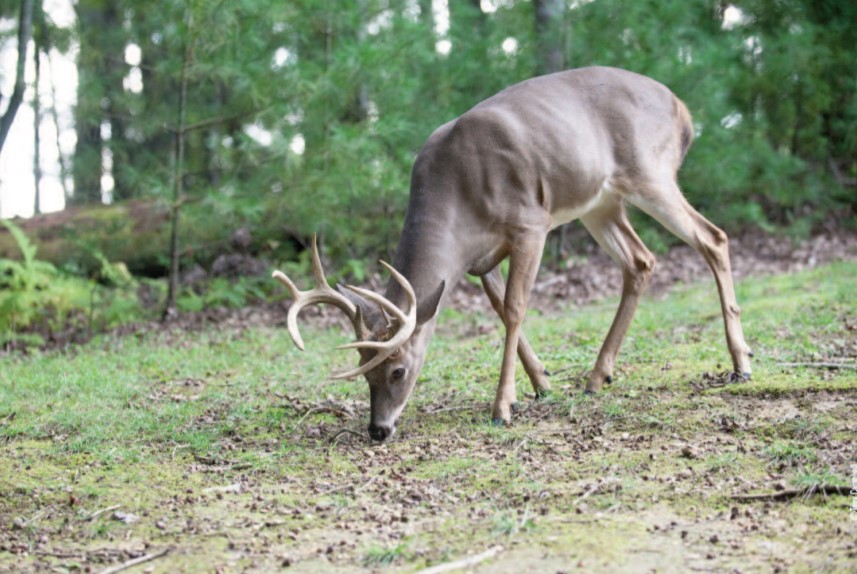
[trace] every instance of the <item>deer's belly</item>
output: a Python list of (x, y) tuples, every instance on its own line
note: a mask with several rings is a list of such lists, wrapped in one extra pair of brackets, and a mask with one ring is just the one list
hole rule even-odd
[(571, 204), (563, 205), (551, 212), (551, 216), (552, 220), (551, 229), (555, 228), (575, 220), (579, 218), (609, 202), (614, 200), (613, 196), (615, 192), (609, 181), (605, 181), (596, 192), (583, 201)]

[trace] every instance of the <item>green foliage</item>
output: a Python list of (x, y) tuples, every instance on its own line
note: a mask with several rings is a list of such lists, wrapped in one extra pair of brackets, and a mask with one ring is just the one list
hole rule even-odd
[(238, 309), (252, 303), (265, 300), (270, 293), (271, 282), (266, 278), (262, 280), (258, 278), (247, 278), (243, 277), (236, 280), (232, 280), (224, 278), (215, 278), (206, 285), (201, 295), (192, 289), (184, 289), (178, 298), (177, 305), (180, 310), (186, 312), (198, 312), (204, 309), (221, 307)]
[(854, 198), (837, 179), (836, 173), (853, 178), (857, 173), (857, 150), (852, 131), (841, 127), (857, 124), (855, 101), (857, 9), (848, 3), (812, 2), (805, 0), (749, 0), (730, 4), (740, 18), (725, 26), (720, 6), (704, 0), (688, 2), (662, 2), (646, 0), (629, 5), (618, 0), (598, 0), (573, 11), (576, 27), (570, 54), (572, 65), (606, 64), (634, 70), (662, 81), (687, 103), (694, 117), (697, 137), (679, 176), (691, 203), (728, 228), (776, 223), (805, 235), (812, 223), (855, 205)]
[(828, 469), (818, 470), (803, 468), (797, 474), (792, 477), (790, 481), (793, 486), (800, 488), (809, 488), (816, 487), (820, 485), (842, 485), (847, 484), (847, 480)]
[[(294, 259), (293, 237), (301, 244), (315, 231), (325, 238), (332, 267), (357, 281), (374, 268), (363, 263), (393, 251), (406, 207), (411, 166), (418, 150), (433, 130), (504, 87), (534, 75), (539, 68), (533, 2), (497, 2), (485, 13), (473, 2), (450, 2), (449, 29), (440, 37), (433, 14), (418, 10), (432, 3), (373, 0), (342, 4), (315, 0), (218, 2), (82, 0), (75, 34), (80, 44), (77, 122), (80, 134), (74, 159), (77, 202), (100, 201), (101, 147), (111, 150), (116, 200), (170, 196), (173, 140), (178, 108), (178, 82), (189, 45), (194, 47), (188, 78), (185, 184), (190, 244), (182, 247), (184, 264), (204, 259), (240, 225), (254, 229), (255, 251), (276, 260)], [(742, 0), (726, 4), (701, 0), (568, 2), (562, 24), (566, 29), (565, 58), (568, 66), (612, 65), (655, 77), (688, 103), (698, 135), (679, 177), (691, 203), (724, 228), (758, 226), (802, 236), (825, 217), (852, 218), (857, 201), (847, 182), (857, 178), (857, 4), (800, 0)], [(642, 218), (640, 234), (657, 252), (673, 241)], [(131, 43), (141, 48), (140, 67), (103, 56), (123, 53)], [(128, 90), (124, 77), (137, 72), (143, 78), (141, 90)], [(449, 55), (436, 50), (440, 39), (451, 43)], [(110, 124), (110, 138), (102, 140), (100, 127)], [(72, 45), (55, 30), (58, 46)], [(501, 48), (507, 40), (517, 43), (514, 51)], [(724, 21), (725, 9), (736, 18)]]
[(530, 508), (526, 507), (520, 516), (514, 510), (500, 511), (493, 516), (493, 533), (509, 538), (512, 538), (522, 532), (532, 528), (535, 525)]
[(765, 449), (765, 454), (769, 457), (772, 462), (784, 464), (789, 466), (814, 461), (816, 457), (815, 453), (811, 447), (793, 443), (788, 441), (776, 440), (770, 446)]
[(400, 543), (390, 547), (385, 547), (377, 545), (372, 545), (367, 548), (363, 558), (363, 565), (369, 567), (388, 566), (398, 562), (404, 558), (407, 550), (407, 543)]
[(10, 221), (0, 221), (12, 234), (22, 254), (22, 261), (0, 259), (0, 345), (13, 340), (26, 345), (38, 345), (44, 342), (41, 334), (21, 332), (36, 326), (40, 333), (60, 329), (69, 324), (94, 328), (103, 328), (134, 320), (142, 314), (133, 290), (127, 290), (134, 285), (124, 265), (111, 263), (98, 253), (104, 270), (102, 276), (105, 282), (126, 288), (122, 290), (106, 288), (91, 280), (86, 280), (59, 270), (51, 264), (36, 259), (37, 249), (20, 228)]

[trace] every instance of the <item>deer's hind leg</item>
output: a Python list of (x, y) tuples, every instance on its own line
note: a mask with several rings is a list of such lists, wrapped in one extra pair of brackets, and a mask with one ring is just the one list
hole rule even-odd
[(622, 270), (623, 279), (621, 300), (617, 312), (607, 336), (603, 343), (594, 368), (589, 377), (586, 388), (587, 394), (599, 391), (604, 383), (611, 383), (615, 360), (637, 307), (640, 297), (645, 290), (650, 276), (655, 264), (655, 258), (638, 237), (628, 220), (624, 204), (619, 198), (580, 218), (583, 224), (601, 246)]
[(751, 371), (750, 360), (752, 353), (744, 338), (740, 317), (740, 310), (735, 295), (728, 246), (728, 239), (725, 233), (702, 216), (687, 202), (675, 181), (669, 181), (650, 191), (629, 197), (629, 201), (656, 219), (671, 232), (691, 246), (702, 255), (713, 273), (717, 284), (725, 328), (727, 345), (733, 361), (734, 373), (749, 380)]
[[(521, 332), (518, 339), (517, 352), (525, 371), (530, 379), (532, 386), (537, 397), (544, 395), (550, 390), (550, 385), (546, 376), (547, 372), (543, 364), (538, 358), (522, 332)], [(499, 265), (481, 277), (482, 284), (493, 308), (505, 326), (507, 322), (503, 300), (506, 289)]]

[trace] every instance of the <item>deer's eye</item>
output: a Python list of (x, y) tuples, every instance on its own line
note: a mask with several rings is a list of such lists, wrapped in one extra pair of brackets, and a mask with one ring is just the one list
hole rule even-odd
[(395, 380), (399, 380), (403, 378), (405, 374), (405, 369), (400, 367), (393, 370), (392, 374), (392, 378)]

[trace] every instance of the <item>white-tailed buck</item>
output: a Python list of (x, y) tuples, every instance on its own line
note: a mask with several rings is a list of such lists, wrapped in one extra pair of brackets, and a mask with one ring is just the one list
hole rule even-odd
[[(689, 206), (676, 183), (678, 170), (693, 139), (692, 120), (685, 105), (663, 85), (647, 77), (613, 68), (591, 67), (542, 76), (511, 86), (434, 131), (420, 152), (413, 168), (409, 203), (393, 266), (384, 264), (392, 275), (384, 297), (355, 287), (331, 289), (325, 280), (314, 241), (313, 264), (317, 287), (303, 293), (279, 270), (273, 276), (287, 285), (296, 300), (288, 313), (288, 329), (297, 347), (304, 348), (296, 323), (299, 310), (307, 304), (326, 303), (341, 307), (353, 323), (358, 342), (343, 346), (360, 351), (360, 367), (336, 376), (340, 379), (364, 374), (369, 383), (371, 410), (369, 436), (379, 442), (391, 435), (421, 369), (439, 310), (449, 290), (466, 273), (479, 276), (494, 309), (505, 324), (505, 347), (493, 412), (494, 422), (510, 422), (512, 404), (516, 401), (514, 373), (516, 351), (538, 396), (550, 389), (545, 370), (520, 330), (549, 230), (578, 218), (623, 271), (622, 295), (617, 313), (588, 380), (586, 392), (596, 392), (611, 381), (616, 356), (656, 260), (632, 229), (626, 214), (626, 202), (641, 209), (700, 252), (712, 270), (718, 287), (728, 347), (736, 374), (750, 377), (750, 351), (743, 336), (733, 284), (726, 235)], [(505, 286), (497, 264), (509, 257), (508, 282)]]

